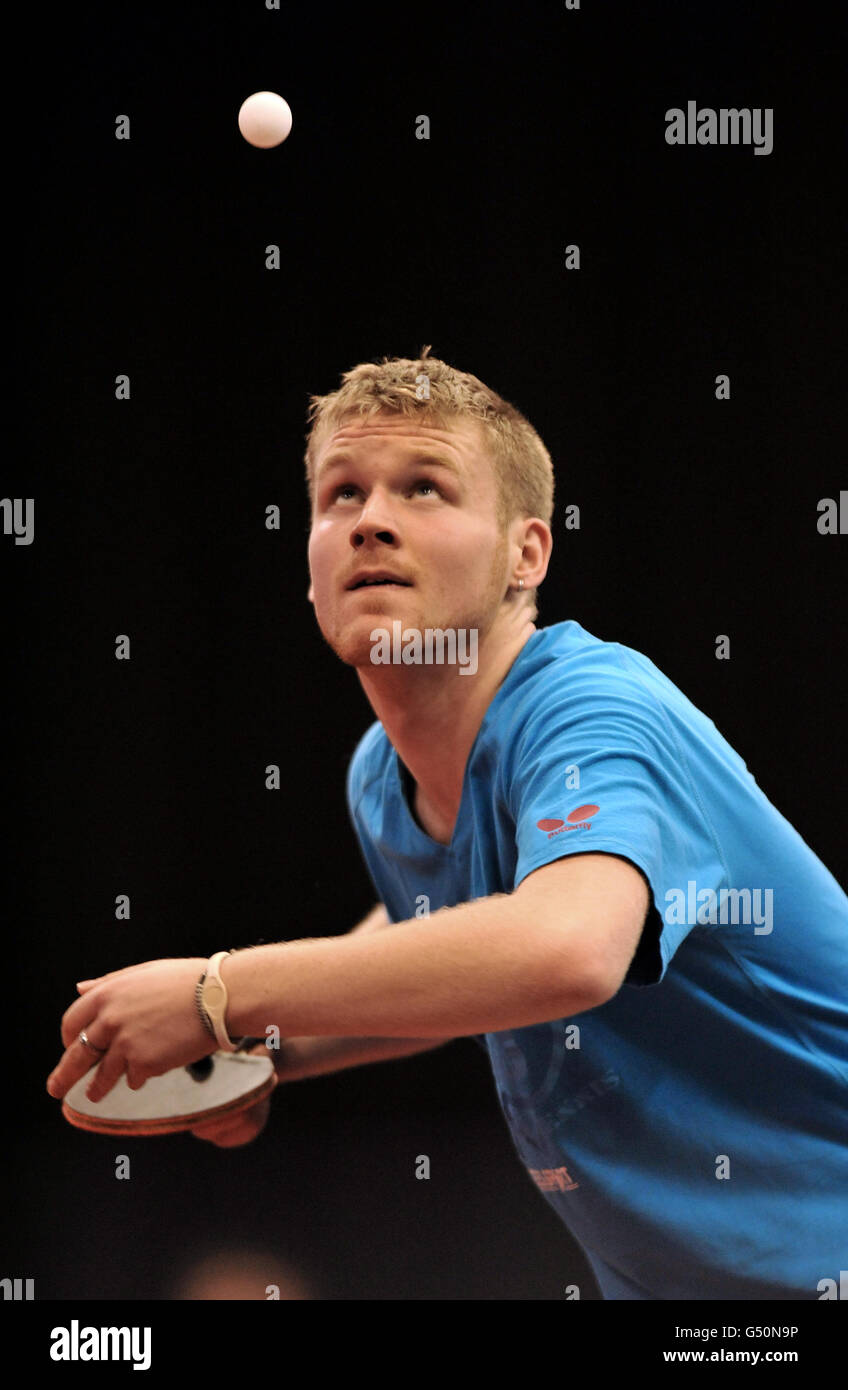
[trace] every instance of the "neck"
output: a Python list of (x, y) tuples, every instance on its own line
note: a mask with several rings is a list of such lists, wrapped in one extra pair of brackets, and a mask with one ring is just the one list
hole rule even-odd
[(478, 639), (477, 670), (473, 675), (463, 675), (459, 665), (388, 665), (357, 668), (360, 681), (373, 709), (403, 764), (408, 768), (416, 784), (415, 809), (425, 829), (435, 839), (449, 844), (460, 806), (466, 763), (487, 709), (524, 645), (537, 629), (531, 619), (519, 610), (497, 620), (490, 631)]

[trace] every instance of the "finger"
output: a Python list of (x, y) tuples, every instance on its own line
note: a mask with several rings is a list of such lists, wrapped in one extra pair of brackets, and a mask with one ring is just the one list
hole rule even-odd
[(68, 1009), (62, 1018), (62, 1037), (65, 1047), (69, 1047), (75, 1036), (93, 1020), (104, 995), (97, 993), (98, 987), (106, 985), (120, 976), (139, 973), (155, 967), (161, 963), (155, 960), (127, 967), (108, 973), (89, 982), (80, 982), (89, 986)]
[(242, 1127), (240, 1119), (236, 1124), (232, 1123), (215, 1122), (205, 1123), (192, 1128), (190, 1132), (198, 1138), (209, 1140), (215, 1140)]
[(211, 1141), (219, 1147), (224, 1148), (238, 1147), (247, 1144), (256, 1137), (258, 1131), (252, 1128), (247, 1130), (240, 1129), (225, 1133), (216, 1138)]
[(241, 1126), (244, 1121), (246, 1115), (250, 1113), (250, 1108), (221, 1116), (213, 1116), (207, 1119), (199, 1121), (197, 1125), (192, 1128), (192, 1132), (201, 1135), (222, 1133)]
[(96, 1018), (102, 999), (94, 987), (72, 1003), (61, 1019), (61, 1035), (64, 1048), (69, 1049), (78, 1038), (81, 1030), (88, 1030)]
[(236, 1147), (248, 1143), (258, 1135), (264, 1127), (264, 1123), (257, 1121), (243, 1120), (238, 1124), (227, 1127), (222, 1126), (211, 1132), (202, 1126), (192, 1132), (197, 1137), (222, 1148)]
[(225, 1135), (239, 1133), (247, 1129), (256, 1134), (265, 1124), (270, 1106), (270, 1098), (266, 1097), (255, 1105), (239, 1112), (234, 1116), (227, 1116), (205, 1121), (192, 1128), (191, 1133), (200, 1138), (216, 1139)]
[(126, 1059), (114, 1045), (100, 1062), (86, 1091), (87, 1098), (94, 1103), (106, 1096), (124, 1073), (126, 1069)]
[(243, 1116), (239, 1115), (233, 1119), (232, 1117), (204, 1122), (192, 1128), (191, 1133), (199, 1138), (215, 1142), (224, 1137), (241, 1131), (243, 1127)]
[(81, 994), (100, 984), (112, 980), (121, 975), (146, 969), (158, 962), (149, 961), (118, 969), (104, 974), (98, 977), (93, 977), (75, 983), (75, 987)]
[(57, 1066), (47, 1079), (47, 1092), (55, 1098), (61, 1099), (74, 1084), (98, 1063), (98, 1055), (76, 1037), (66, 1050)]

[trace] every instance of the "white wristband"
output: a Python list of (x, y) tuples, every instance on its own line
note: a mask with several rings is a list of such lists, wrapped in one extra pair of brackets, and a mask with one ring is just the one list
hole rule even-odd
[(199, 987), (199, 1001), (210, 1021), (216, 1038), (221, 1049), (230, 1052), (236, 1052), (245, 1041), (244, 1037), (235, 1043), (227, 1035), (225, 1019), (228, 1002), (227, 990), (220, 976), (220, 962), (233, 951), (219, 951), (210, 958), (205, 974)]

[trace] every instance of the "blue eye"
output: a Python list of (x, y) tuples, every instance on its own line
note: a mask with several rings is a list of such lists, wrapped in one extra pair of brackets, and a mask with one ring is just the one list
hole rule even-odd
[[(348, 484), (338, 484), (333, 492), (333, 500), (347, 500), (359, 491), (358, 485)], [(411, 492), (415, 493), (425, 488), (430, 489), (433, 493), (441, 495), (438, 485), (430, 478), (421, 478), (412, 484)]]

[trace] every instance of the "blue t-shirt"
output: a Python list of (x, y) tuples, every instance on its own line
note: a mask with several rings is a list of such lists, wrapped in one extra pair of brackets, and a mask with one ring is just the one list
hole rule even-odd
[(529, 873), (563, 856), (598, 851), (623, 857), (641, 870), (651, 890), (651, 908), (625, 983), (611, 1001), (577, 1016), (484, 1036), (498, 1095), (519, 1155), (531, 1177), (586, 1252), (604, 1297), (616, 1299), (818, 1299), (820, 1282), (848, 1267), (848, 899), (830, 872), (775, 807), (716, 728), (645, 656), (620, 644), (603, 642), (571, 620), (533, 633), (489, 704), (466, 767), (460, 808), (450, 846), (438, 844), (416, 823), (407, 800), (397, 755), (379, 722), (370, 727), (355, 750), (346, 782), (349, 809), (374, 886), (393, 922), (516, 888)]

